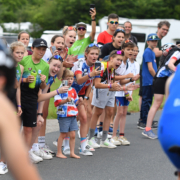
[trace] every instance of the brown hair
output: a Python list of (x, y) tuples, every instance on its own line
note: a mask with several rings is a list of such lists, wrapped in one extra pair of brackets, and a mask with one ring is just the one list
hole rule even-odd
[(126, 49), (124, 48), (129, 47), (134, 48), (135, 46), (135, 44), (130, 40), (126, 40), (122, 42), (121, 47), (122, 49)]
[(60, 37), (64, 39), (65, 38), (61, 35), (54, 35), (51, 40), (51, 43), (54, 43), (56, 39), (56, 38)]
[(65, 79), (67, 77), (74, 77), (74, 73), (70, 70), (69, 69), (65, 69), (62, 76), (62, 79)]
[(171, 24), (167, 21), (160, 21), (158, 24), (158, 28), (160, 28), (164, 25), (165, 25), (169, 28)]
[(109, 14), (108, 17), (108, 21), (111, 19), (118, 19), (119, 21), (119, 16), (117, 14), (111, 13), (113, 14)]
[(26, 47), (25, 46), (22, 42), (18, 41), (14, 42), (10, 45), (10, 49), (12, 53), (13, 53), (16, 47), (24, 47), (24, 51), (26, 51)]
[[(97, 49), (99, 52), (100, 54), (100, 48), (96, 46), (89, 47), (89, 45), (88, 45), (85, 50), (85, 54), (86, 52), (87, 54), (93, 49)], [(87, 58), (84, 54), (85, 58), (86, 61), (87, 59)]]
[(109, 61), (111, 57), (114, 58), (119, 55), (124, 56), (124, 52), (122, 50), (121, 53), (122, 54), (117, 54), (118, 51), (121, 51), (119, 50), (113, 50), (110, 54), (108, 60)]
[(18, 35), (18, 40), (20, 40), (22, 34), (28, 34), (29, 35), (29, 39), (30, 37), (29, 33), (28, 33), (25, 31), (21, 31)]

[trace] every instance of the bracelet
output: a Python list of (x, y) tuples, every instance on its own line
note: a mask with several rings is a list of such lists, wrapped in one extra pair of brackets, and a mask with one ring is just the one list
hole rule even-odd
[(108, 88), (110, 88), (110, 84), (108, 84)]
[(56, 90), (57, 94), (60, 95), (59, 91), (58, 90), (57, 88)]
[(125, 97), (129, 97), (129, 93), (126, 94), (125, 92)]
[(37, 113), (37, 117), (39, 115), (43, 117), (43, 113)]
[(21, 105), (17, 105), (17, 107), (21, 107)]
[(123, 91), (126, 91), (124, 85), (123, 87)]
[(110, 88), (112, 88), (111, 82), (110, 84)]
[(133, 82), (132, 78), (130, 78), (130, 82)]
[(88, 72), (88, 77), (91, 78), (90, 74)]
[(96, 21), (96, 18), (92, 19), (90, 20), (92, 21)]

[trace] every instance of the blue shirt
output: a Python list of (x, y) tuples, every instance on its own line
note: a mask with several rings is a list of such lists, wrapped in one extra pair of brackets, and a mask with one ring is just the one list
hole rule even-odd
[(146, 63), (151, 62), (153, 67), (153, 68), (155, 71), (156, 73), (157, 71), (157, 67), (156, 63), (155, 54), (150, 48), (146, 48), (143, 55), (142, 71), (142, 86), (147, 86), (152, 85), (153, 81), (153, 77), (150, 73), (148, 69), (148, 64)]

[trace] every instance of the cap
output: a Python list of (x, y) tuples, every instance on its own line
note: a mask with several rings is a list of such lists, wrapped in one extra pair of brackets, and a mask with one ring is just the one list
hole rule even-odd
[(160, 40), (158, 36), (156, 35), (158, 34), (153, 33), (151, 34), (149, 34), (147, 38), (147, 42), (148, 41)]
[(47, 43), (44, 39), (40, 38), (38, 38), (35, 40), (34, 41), (32, 45), (32, 47), (48, 47), (47, 44)]
[(84, 22), (80, 22), (76, 24), (76, 29), (80, 26), (82, 26), (86, 28), (87, 28), (87, 26)]

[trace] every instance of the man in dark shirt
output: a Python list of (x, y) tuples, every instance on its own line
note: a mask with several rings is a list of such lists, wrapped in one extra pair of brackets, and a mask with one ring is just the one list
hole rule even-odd
[(138, 42), (136, 37), (131, 34), (132, 28), (132, 23), (130, 21), (126, 21), (124, 24), (125, 32), (125, 40), (129, 39), (130, 40), (132, 41), (137, 45)]

